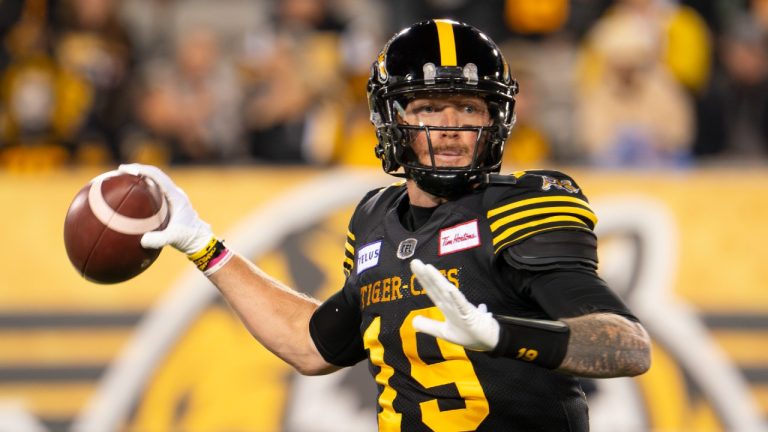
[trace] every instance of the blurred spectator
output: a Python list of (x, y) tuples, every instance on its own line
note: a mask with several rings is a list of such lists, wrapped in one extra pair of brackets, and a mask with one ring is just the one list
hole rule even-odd
[(507, 34), (501, 47), (520, 83), (521, 91), (517, 98), (517, 123), (506, 145), (505, 158), (505, 168), (536, 165), (547, 160), (572, 160), (571, 150), (573, 137), (573, 77), (570, 72), (576, 64), (577, 38), (594, 20), (605, 7), (604, 0), (579, 0), (505, 0), (501, 7)]
[(343, 73), (345, 78), (346, 96), (343, 109), (343, 118), (339, 137), (336, 144), (333, 161), (347, 165), (380, 167), (382, 162), (374, 155), (373, 148), (377, 141), (375, 131), (370, 122), (366, 88), (372, 64), (390, 34), (387, 20), (381, 17), (388, 16), (386, 8), (390, 4), (369, 0), (342, 0), (335, 3), (337, 9), (343, 9), (345, 28), (341, 35), (341, 48)]
[[(7, 0), (0, 2), (0, 41), (6, 41), (9, 32), (19, 20), (24, 6), (24, 0)], [(4, 70), (7, 67), (10, 60), (10, 54), (6, 43), (0, 43), (0, 71)]]
[[(505, 3), (512, 0), (486, 0), (482, 1), (464, 0), (393, 0), (387, 2), (386, 13), (383, 19), (389, 18), (390, 26), (387, 33), (390, 34), (418, 22), (435, 18), (447, 18), (468, 23), (481, 28), (494, 40), (501, 41), (509, 36), (509, 30), (506, 26), (504, 13)], [(547, 2), (551, 0), (531, 0), (538, 2)]]
[[(692, 152), (698, 157), (743, 158), (763, 153), (767, 125), (762, 101), (766, 50), (756, 42), (768, 32), (768, 0), (497, 0), (474, 2), (467, 0), (320, 0), (7, 0), (0, 4), (0, 164), (18, 167), (55, 167), (70, 161), (89, 164), (131, 160), (153, 163), (220, 163), (254, 159), (266, 162), (379, 164), (370, 150), (375, 138), (367, 116), (364, 84), (375, 52), (391, 29), (439, 15), (485, 27), (500, 42), (513, 70), (522, 70), (518, 122), (508, 144), (507, 163), (518, 165), (536, 164), (541, 159), (572, 163), (577, 155), (605, 164), (663, 164), (684, 161), (693, 134), (690, 103), (680, 96), (681, 90), (699, 103), (699, 126)], [(628, 16), (633, 16), (641, 35), (605, 29)], [(717, 70), (711, 68), (711, 34), (718, 37)], [(732, 18), (748, 11), (752, 14), (751, 24), (732, 25)], [(585, 34), (585, 49), (578, 53), (577, 45)], [(579, 75), (570, 74), (581, 59)]]
[(614, 0), (569, 0), (569, 15), (565, 30), (576, 42), (580, 42), (589, 30), (599, 18), (614, 2)]
[(640, 0), (651, 5), (646, 7), (649, 14), (655, 14), (662, 25), (662, 30), (664, 37), (664, 62), (677, 80), (692, 94), (698, 94), (708, 85), (712, 66), (712, 50), (711, 33), (704, 19), (692, 8), (682, 5), (678, 5), (666, 0)]
[[(610, 21), (615, 16), (633, 16), (635, 20), (644, 21), (644, 31), (649, 32), (651, 37), (655, 39), (659, 53), (665, 66), (679, 83), (693, 95), (700, 93), (707, 86), (712, 66), (711, 51), (711, 37), (709, 28), (704, 20), (693, 8), (667, 0), (618, 0), (598, 22)], [(587, 57), (584, 73), (587, 80), (596, 80), (600, 79), (603, 60), (593, 52), (586, 52), (593, 57)]]
[(251, 156), (259, 160), (278, 162), (324, 164), (332, 160), (336, 143), (341, 131), (343, 115), (342, 108), (346, 97), (341, 54), (341, 34), (345, 27), (332, 12), (327, 1), (301, 0), (279, 0), (276, 5), (276, 22), (272, 32), (251, 41), (242, 64), (243, 71), (247, 78), (245, 111), (248, 134), (248, 150)]
[[(552, 35), (542, 37), (538, 40), (512, 38), (499, 46), (510, 63), (510, 69), (520, 84), (520, 93), (517, 97), (523, 113), (518, 110), (518, 122), (513, 129), (510, 139), (517, 140), (526, 136), (538, 142), (535, 146), (527, 147), (534, 142), (526, 138), (523, 145), (530, 150), (523, 151), (521, 146), (517, 151), (513, 149), (512, 143), (508, 143), (504, 154), (509, 158), (518, 151), (530, 154), (519, 161), (521, 164), (535, 153), (548, 160), (556, 160), (561, 161), (570, 159), (573, 139), (574, 91), (574, 78), (571, 72), (576, 62), (576, 48), (574, 40), (566, 33), (559, 32)], [(535, 131), (534, 135), (528, 134)]]
[(626, 9), (614, 11), (599, 22), (591, 32), (588, 41), (589, 47), (603, 62), (602, 73), (593, 81), (579, 87), (577, 113), (578, 139), (590, 162), (610, 166), (639, 166), (679, 164), (685, 161), (694, 130), (692, 102), (680, 84), (672, 77), (661, 60), (661, 43), (658, 32), (652, 27), (653, 23)]
[(75, 148), (75, 161), (82, 163), (111, 163), (119, 158), (119, 147), (124, 127), (130, 120), (131, 111), (128, 102), (128, 92), (130, 88), (134, 58), (133, 48), (126, 29), (117, 14), (115, 0), (61, 0), (58, 11), (60, 27), (55, 40), (55, 50), (61, 74), (68, 76), (68, 82), (61, 85), (60, 95), (64, 98), (61, 114), (56, 120)]
[(122, 148), (123, 159), (159, 163), (211, 163), (231, 160), (241, 153), (242, 129), (239, 115), (240, 97), (239, 83), (231, 62), (220, 57), (217, 35), (205, 27), (191, 27), (179, 36), (176, 45), (173, 63), (159, 59), (145, 65), (142, 84), (137, 103), (138, 117), (145, 133), (133, 133)]
[(11, 28), (4, 42), (8, 53), (8, 63), (0, 78), (0, 166), (16, 170), (33, 170), (48, 169), (62, 165), (68, 158), (68, 152), (60, 143), (68, 137), (68, 128), (61, 121), (67, 108), (64, 90), (67, 83), (73, 82), (72, 77), (60, 74), (56, 64), (50, 53), (50, 36), (48, 32), (46, 2), (26, 2), (20, 18)]
[(552, 149), (548, 138), (536, 121), (540, 118), (535, 114), (539, 108), (539, 90), (540, 82), (535, 75), (524, 69), (513, 70), (513, 75), (517, 80), (520, 86), (520, 91), (516, 98), (515, 104), (516, 122), (505, 145), (502, 172), (506, 173), (515, 171), (523, 167), (541, 166), (552, 158)]
[(768, 0), (751, 0), (751, 10), (755, 18), (757, 23), (761, 29), (764, 34), (768, 34)]
[[(47, 1), (31, 1), (24, 4), (24, 12), (5, 40), (10, 62), (3, 75), (2, 105), (7, 108), (0, 113), (0, 132), (4, 148), (2, 160), (4, 164), (19, 168), (25, 166), (41, 168), (60, 165), (70, 160), (80, 163), (103, 164), (116, 160), (121, 128), (130, 120), (126, 97), (130, 73), (131, 47), (127, 34), (120, 23), (112, 0), (63, 0), (52, 4), (57, 8), (49, 12)], [(56, 25), (49, 25), (48, 16), (54, 16)]]
[(273, 0), (120, 0), (121, 14), (131, 29), (134, 42), (141, 57), (149, 60), (161, 57), (170, 58), (173, 54), (178, 36), (198, 27), (205, 27), (216, 34), (220, 50), (225, 57), (239, 48), (246, 33), (269, 25), (270, 18), (265, 4)]
[(563, 162), (571, 162), (580, 154), (574, 150), (574, 98), (575, 78), (572, 72), (577, 63), (578, 43), (586, 32), (607, 8), (612, 0), (549, 0), (545, 1), (529, 0), (505, 0), (502, 6), (504, 21), (507, 31), (501, 47), (514, 73), (522, 73), (518, 78), (522, 90), (518, 98), (518, 106), (522, 107), (523, 115), (518, 109), (518, 122), (507, 145), (506, 155), (509, 164), (514, 160), (515, 165), (540, 163), (544, 160)]
[(718, 35), (721, 31), (721, 26), (723, 15), (728, 13), (723, 9), (728, 8), (735, 8), (740, 6), (735, 2), (728, 0), (679, 0), (679, 3), (696, 11), (697, 14), (705, 21), (707, 26), (713, 35)]
[(721, 65), (716, 72), (716, 78), (709, 90), (702, 99), (699, 112), (699, 130), (693, 153), (702, 158), (717, 156), (719, 161), (728, 160), (737, 160), (741, 162), (756, 161), (765, 161), (768, 154), (768, 58), (765, 33), (753, 16), (745, 15), (732, 22), (727, 28), (720, 42), (718, 53)]
[(559, 30), (563, 28), (568, 18), (570, 10), (570, 0), (505, 0), (504, 9), (504, 17), (507, 27), (514, 32), (518, 34), (528, 35), (533, 34), (548, 34)]

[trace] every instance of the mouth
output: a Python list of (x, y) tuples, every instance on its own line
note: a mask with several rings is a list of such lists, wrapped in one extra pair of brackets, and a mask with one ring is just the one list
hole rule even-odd
[(468, 158), (465, 152), (455, 149), (442, 149), (434, 152), (435, 165), (440, 166), (456, 167), (468, 165)]

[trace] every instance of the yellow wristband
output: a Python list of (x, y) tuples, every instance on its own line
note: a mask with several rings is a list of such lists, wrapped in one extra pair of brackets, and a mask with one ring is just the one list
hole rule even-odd
[(201, 271), (205, 269), (217, 250), (217, 244), (220, 243), (218, 239), (214, 237), (212, 237), (208, 244), (205, 247), (191, 255), (188, 255), (188, 259), (194, 263)]

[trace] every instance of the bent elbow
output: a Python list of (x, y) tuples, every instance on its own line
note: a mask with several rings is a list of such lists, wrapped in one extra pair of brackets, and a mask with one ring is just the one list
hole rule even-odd
[(650, 341), (647, 337), (643, 344), (632, 353), (633, 361), (629, 362), (626, 375), (631, 377), (641, 375), (647, 372), (651, 366), (651, 345)]
[(629, 371), (627, 375), (632, 377), (641, 375), (645, 373), (650, 369), (651, 365), (651, 361), (650, 350), (649, 350), (643, 354), (645, 355), (639, 355), (637, 361)]
[(323, 362), (308, 362), (306, 363), (292, 363), (291, 365), (300, 375), (307, 376), (317, 376), (326, 375), (334, 372), (342, 368)]
[(323, 369), (295, 366), (294, 367), (297, 373), (304, 376), (319, 376), (324, 375), (330, 373), (329, 371), (324, 371)]

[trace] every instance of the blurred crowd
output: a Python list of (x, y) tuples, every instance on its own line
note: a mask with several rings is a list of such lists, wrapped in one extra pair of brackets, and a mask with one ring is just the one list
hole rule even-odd
[(765, 164), (768, 159), (768, 0), (217, 0), (1, 0), (0, 15), (0, 169), (26, 171), (78, 165), (105, 165), (128, 161), (158, 164), (242, 164), (377, 165), (372, 149), (376, 138), (368, 120), (365, 86), (372, 62), (387, 39), (397, 30), (426, 18), (449, 17), (472, 24), (486, 31), (502, 48), (522, 89), (517, 102), (518, 122), (507, 144), (505, 165), (531, 167), (550, 163), (616, 167), (685, 167), (706, 164)]

